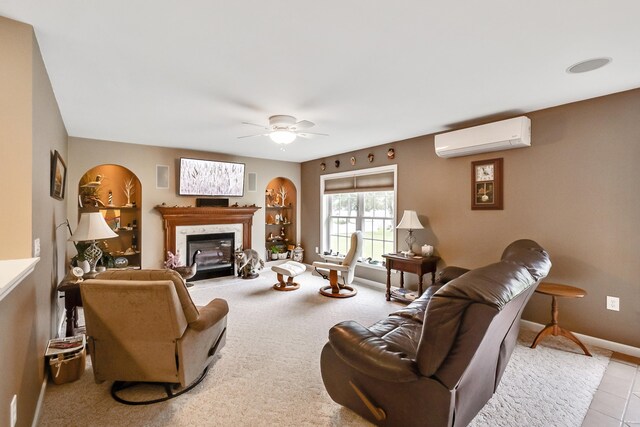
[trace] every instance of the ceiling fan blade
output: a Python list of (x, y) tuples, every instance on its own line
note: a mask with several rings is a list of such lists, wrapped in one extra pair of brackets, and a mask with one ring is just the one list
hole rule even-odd
[(328, 134), (318, 133), (304, 132), (300, 132), (302, 133), (295, 133), (299, 136), (306, 138), (308, 138), (312, 136), (329, 136)]
[(258, 127), (265, 129), (269, 129), (269, 128), (263, 125), (255, 124), (256, 123), (244, 122), (240, 122), (243, 124), (250, 125)]
[(239, 139), (245, 138), (249, 138), (259, 136), (266, 136), (269, 134), (256, 134), (252, 135), (249, 135), (236, 137)]
[(294, 125), (290, 126), (295, 129), (300, 129), (309, 128), (315, 125), (314, 123), (307, 120), (302, 120), (298, 122), (297, 121)]

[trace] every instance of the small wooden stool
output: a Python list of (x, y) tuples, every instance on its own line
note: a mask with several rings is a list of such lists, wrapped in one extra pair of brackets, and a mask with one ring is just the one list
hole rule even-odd
[[(304, 264), (294, 261), (288, 261), (280, 265), (272, 266), (271, 270), (277, 273), (278, 283), (274, 284), (273, 289), (281, 291), (291, 291), (299, 288), (299, 284), (293, 281), (294, 277), (306, 271), (306, 267)], [(284, 280), (284, 275), (289, 276), (286, 282)]]
[(531, 348), (535, 348), (537, 345), (545, 336), (550, 335), (556, 336), (560, 335), (565, 337), (576, 343), (584, 352), (587, 356), (591, 356), (591, 354), (578, 338), (571, 332), (558, 326), (558, 314), (557, 297), (577, 298), (581, 298), (586, 295), (586, 291), (579, 288), (567, 285), (548, 283), (541, 283), (538, 287), (535, 292), (552, 296), (552, 307), (551, 311), (552, 319), (551, 323), (547, 324), (543, 330), (539, 332), (532, 343)]

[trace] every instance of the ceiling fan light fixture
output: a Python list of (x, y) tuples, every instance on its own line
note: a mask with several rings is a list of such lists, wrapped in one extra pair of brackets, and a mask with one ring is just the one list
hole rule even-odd
[(288, 144), (292, 142), (296, 139), (296, 135), (294, 132), (287, 130), (276, 130), (271, 132), (270, 132), (269, 136), (272, 141), (278, 144)]

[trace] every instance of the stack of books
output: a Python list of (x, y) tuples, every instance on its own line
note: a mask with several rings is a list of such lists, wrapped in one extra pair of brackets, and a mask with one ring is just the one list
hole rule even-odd
[(405, 288), (401, 288), (391, 287), (391, 297), (399, 301), (407, 303), (411, 303), (413, 301), (417, 298), (417, 291), (412, 291)]

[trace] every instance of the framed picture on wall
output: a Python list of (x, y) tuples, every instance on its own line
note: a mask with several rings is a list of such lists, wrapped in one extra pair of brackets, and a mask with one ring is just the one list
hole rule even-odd
[(60, 200), (64, 199), (66, 184), (66, 166), (58, 151), (56, 150), (51, 155), (50, 191), (51, 197)]
[(471, 205), (472, 210), (503, 210), (503, 158), (491, 159), (471, 162), (471, 180), (472, 184)]

